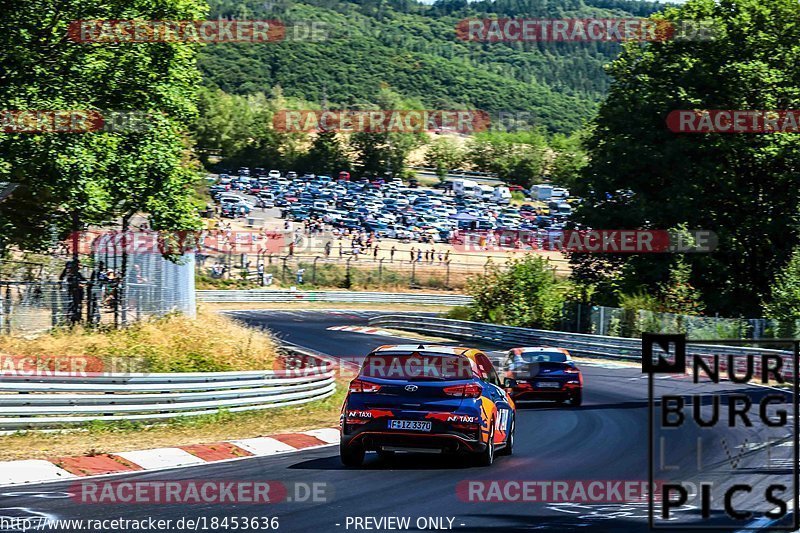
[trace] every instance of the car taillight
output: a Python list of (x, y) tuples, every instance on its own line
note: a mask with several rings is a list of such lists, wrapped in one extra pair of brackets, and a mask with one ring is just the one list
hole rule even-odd
[(372, 393), (377, 392), (381, 389), (381, 385), (357, 379), (356, 379), (350, 382), (349, 388), (349, 392), (355, 392)]
[(572, 367), (567, 367), (564, 371), (565, 373), (572, 374), (579, 374), (580, 372), (578, 368)]
[(446, 395), (457, 397), (474, 398), (480, 397), (482, 393), (482, 387), (475, 383), (470, 383), (465, 385), (460, 385), (445, 387), (443, 390)]

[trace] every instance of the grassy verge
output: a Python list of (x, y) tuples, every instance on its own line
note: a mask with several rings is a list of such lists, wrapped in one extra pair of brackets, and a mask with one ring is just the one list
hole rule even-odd
[[(135, 362), (127, 368), (150, 372), (209, 372), (271, 369), (277, 353), (277, 344), (268, 334), (244, 326), (201, 306), (196, 319), (176, 314), (141, 322), (120, 330), (106, 329), (66, 328), (32, 338), (17, 336), (0, 336), (0, 356), (51, 357), (89, 357), (118, 365), (127, 357)], [(101, 369), (90, 369), (104, 371), (112, 367), (106, 366)]]

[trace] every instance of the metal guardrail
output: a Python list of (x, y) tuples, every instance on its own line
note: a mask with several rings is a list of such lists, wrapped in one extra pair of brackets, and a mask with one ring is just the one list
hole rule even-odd
[[(406, 315), (383, 315), (369, 319), (369, 325), (405, 330), (438, 336), (497, 344), (505, 347), (535, 345), (544, 345), (564, 348), (577, 356), (635, 361), (641, 361), (641, 352), (642, 340), (633, 338), (613, 337), (496, 325), (485, 323)], [(750, 354), (767, 354), (783, 356), (785, 363), (791, 364), (791, 352), (779, 350), (724, 345), (692, 344), (690, 340), (687, 346), (687, 353), (700, 355), (725, 354), (741, 355)]]
[(361, 303), (403, 303), (429, 305), (445, 305), (449, 306), (468, 305), (473, 301), (471, 296), (455, 294), (407, 293), (369, 292), (347, 291), (301, 291), (279, 290), (203, 290), (197, 291), (197, 301), (202, 302), (232, 303), (243, 302), (270, 303), (283, 303), (299, 301), (316, 302)]
[(0, 381), (0, 430), (34, 429), (63, 427), (95, 421), (152, 421), (180, 417), (214, 414), (223, 409), (232, 412), (260, 410), (300, 404), (325, 398), (333, 394), (336, 388), (334, 369), (311, 370), (307, 373), (295, 371), (286, 375), (273, 371), (240, 372), (106, 375), (75, 377), (65, 373), (56, 373), (46, 376), (4, 376)]

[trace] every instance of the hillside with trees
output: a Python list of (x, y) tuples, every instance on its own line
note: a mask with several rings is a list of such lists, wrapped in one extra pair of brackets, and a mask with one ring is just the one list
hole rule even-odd
[[(571, 133), (591, 117), (610, 84), (604, 68), (621, 50), (617, 43), (558, 43), (468, 42), (457, 37), (456, 24), (465, 18), (515, 17), (541, 18), (646, 17), (662, 7), (657, 3), (617, 0), (506, 0), (468, 3), (462, 0), (445, 0), (429, 6), (409, 0), (373, 1), (309, 0), (305, 2), (249, 0), (211, 0), (211, 17), (281, 20), (288, 28), (282, 41), (256, 44), (230, 43), (205, 46), (199, 63), (207, 86), (233, 94), (267, 93), (279, 86), (284, 96), (335, 107), (357, 108), (376, 102), (381, 90), (388, 88), (405, 98), (419, 100), (425, 107), (437, 109), (481, 109), (496, 117), (502, 112), (528, 112), (532, 123), (551, 132)], [(314, 21), (324, 37), (313, 41), (305, 37)]]

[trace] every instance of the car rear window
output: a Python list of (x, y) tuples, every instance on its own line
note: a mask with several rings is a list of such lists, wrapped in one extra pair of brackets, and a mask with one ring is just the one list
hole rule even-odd
[(365, 360), (361, 370), (361, 376), (393, 380), (414, 381), (426, 381), (472, 379), (473, 375), (473, 367), (470, 360), (464, 356), (441, 354), (434, 354), (415, 352), (383, 352), (376, 354), (371, 354)]
[(568, 359), (564, 353), (559, 351), (544, 351), (540, 352), (524, 352), (520, 354), (523, 360), (528, 363), (551, 362), (566, 362)]

